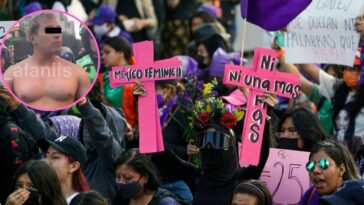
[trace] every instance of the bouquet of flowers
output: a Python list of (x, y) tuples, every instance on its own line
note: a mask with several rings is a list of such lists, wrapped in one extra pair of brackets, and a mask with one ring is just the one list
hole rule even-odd
[[(196, 77), (189, 76), (186, 83), (184, 92), (179, 93), (178, 103), (184, 117), (184, 124), (189, 126), (184, 126), (186, 131), (185, 136), (187, 140), (192, 140), (196, 141), (197, 132), (208, 128), (212, 124), (219, 124), (224, 127), (228, 129), (234, 128), (238, 121), (242, 119), (244, 115), (244, 111), (239, 107), (230, 106), (226, 105), (223, 101), (219, 96), (219, 93), (215, 89), (218, 83), (216, 79), (215, 79), (208, 83), (204, 83), (203, 81), (198, 81)], [(198, 157), (192, 161), (198, 161)]]

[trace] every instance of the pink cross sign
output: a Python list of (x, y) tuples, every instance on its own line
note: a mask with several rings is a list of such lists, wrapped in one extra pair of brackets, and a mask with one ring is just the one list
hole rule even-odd
[(256, 48), (254, 51), (254, 56), (252, 68), (233, 65), (226, 65), (224, 73), (224, 83), (241, 87), (246, 87), (250, 89), (248, 99), (241, 144), (239, 157), (242, 164), (258, 165), (260, 157), (261, 146), (267, 110), (266, 104), (259, 101), (258, 97), (267, 91), (271, 92), (275, 92), (280, 96), (291, 98), (297, 97), (300, 93), (300, 84), (299, 75), (277, 72), (274, 71), (276, 59), (276, 52), (270, 49)]
[(121, 86), (127, 83), (136, 82), (143, 82), (147, 95), (145, 96), (140, 96), (138, 100), (138, 110), (139, 132), (139, 148), (141, 153), (151, 153), (164, 151), (163, 139), (157, 103), (156, 100), (155, 81), (160, 80), (177, 79), (182, 78), (182, 71), (181, 62), (176, 58), (172, 58), (158, 61), (154, 61), (154, 56), (153, 41), (145, 41), (133, 44), (133, 51), (136, 63), (130, 66), (114, 67), (109, 74), (111, 87)]

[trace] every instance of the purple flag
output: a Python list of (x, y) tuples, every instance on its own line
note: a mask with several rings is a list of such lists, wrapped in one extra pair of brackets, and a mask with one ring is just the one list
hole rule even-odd
[(303, 11), (311, 2), (311, 0), (241, 0), (240, 4), (241, 10), (241, 16), (245, 19), (247, 16), (247, 21), (251, 23), (259, 26), (263, 28), (268, 31), (275, 31), (280, 29), (284, 27)]

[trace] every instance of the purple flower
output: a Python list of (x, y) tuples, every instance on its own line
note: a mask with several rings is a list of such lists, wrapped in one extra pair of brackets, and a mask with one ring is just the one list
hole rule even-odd
[(212, 90), (212, 96), (218, 97), (219, 95), (219, 94), (216, 90)]
[(196, 89), (201, 92), (202, 92), (204, 88), (204, 84), (203, 81), (197, 81), (195, 87), (196, 85)]

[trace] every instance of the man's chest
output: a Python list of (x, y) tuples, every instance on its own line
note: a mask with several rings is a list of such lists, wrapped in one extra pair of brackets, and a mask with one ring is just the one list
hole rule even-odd
[(77, 78), (70, 75), (69, 77), (56, 77), (34, 76), (20, 77), (15, 80), (13, 84), (15, 93), (19, 98), (26, 102), (32, 102), (44, 98), (50, 98), (56, 100), (62, 101), (70, 99), (74, 99), (76, 95), (78, 87), (78, 83)]

